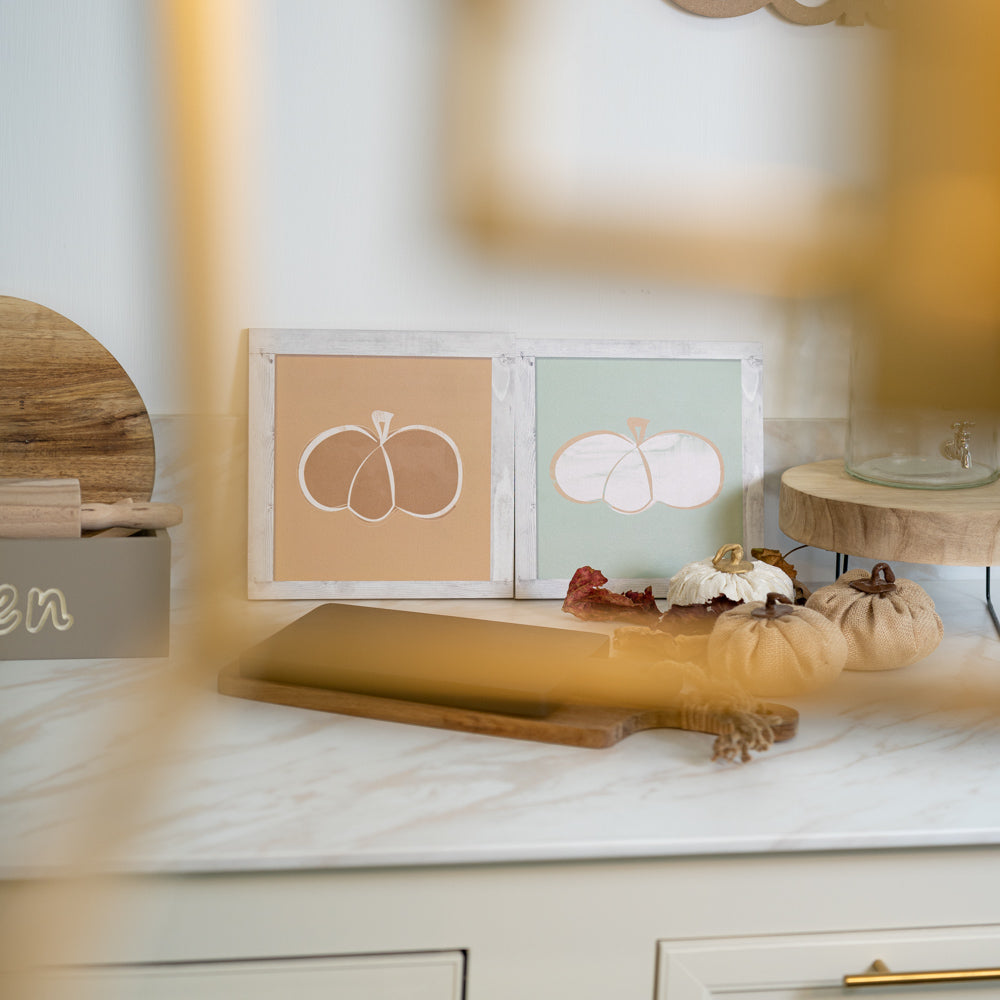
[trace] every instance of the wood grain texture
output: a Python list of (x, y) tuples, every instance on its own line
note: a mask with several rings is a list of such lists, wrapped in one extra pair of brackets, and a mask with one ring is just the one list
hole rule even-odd
[(121, 528), (139, 530), (152, 530), (171, 527), (180, 524), (183, 518), (182, 508), (178, 505), (166, 503), (137, 503), (130, 500), (126, 500), (111, 504), (83, 504), (79, 510), (81, 529), (89, 531), (100, 531), (112, 528)]
[[(648, 729), (671, 728), (719, 735), (726, 721), (719, 713), (670, 707), (656, 710), (574, 705), (556, 706), (544, 719), (379, 697), (316, 687), (285, 684), (241, 676), (238, 663), (220, 670), (217, 689), (224, 695), (326, 712), (501, 737), (598, 749), (612, 746), (631, 734)], [(791, 739), (797, 730), (798, 714), (792, 707), (768, 704), (767, 708), (782, 720), (774, 729), (775, 742)]]
[(81, 533), (80, 498), (80, 485), (78, 479), (68, 478), (41, 480), (12, 477), (0, 477), (0, 538), (66, 538), (79, 537)]
[(985, 486), (954, 490), (915, 490), (882, 486), (857, 480), (845, 471), (843, 460), (837, 459), (790, 468), (782, 475), (779, 505), (779, 527), (790, 538), (822, 549), (861, 557), (936, 565), (993, 566), (1000, 558), (1000, 481)]
[(14, 477), (0, 477), (0, 538), (34, 538), (79, 537), (85, 532), (104, 531), (112, 528), (125, 529), (125, 534), (140, 530), (166, 528), (180, 523), (184, 515), (179, 505), (161, 503), (136, 503), (130, 500), (120, 501), (114, 504), (81, 504), (80, 480), (69, 478), (38, 480)]
[(33, 478), (74, 478), (80, 481), (82, 502), (112, 503), (124, 499), (148, 501), (152, 494), (155, 472), (155, 452), (151, 422), (138, 391), (119, 363), (96, 339), (74, 323), (50, 309), (26, 300), (3, 296), (0, 300), (0, 475)]

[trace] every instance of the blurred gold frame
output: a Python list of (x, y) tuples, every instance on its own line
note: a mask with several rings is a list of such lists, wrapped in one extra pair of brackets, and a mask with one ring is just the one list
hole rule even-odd
[[(504, 120), (506, 89), (514, 78), (513, 59), (520, 19), (533, 16), (531, 0), (454, 0), (454, 24), (445, 161), (447, 207), (459, 228), (484, 249), (518, 255), (520, 260), (649, 277), (790, 298), (837, 294), (854, 285), (867, 241), (867, 222), (854, 192), (831, 188), (818, 215), (789, 234), (770, 227), (703, 219), (672, 223), (620, 220), (597, 204), (572, 211), (551, 206), (533, 190), (517, 150), (505, 146), (498, 123)], [(759, 0), (720, 0), (733, 17), (742, 8), (761, 7)], [(856, 0), (832, 0), (814, 11), (856, 5)], [(709, 8), (713, 0), (684, 0), (688, 8)], [(775, 3), (791, 9), (789, 0)]]

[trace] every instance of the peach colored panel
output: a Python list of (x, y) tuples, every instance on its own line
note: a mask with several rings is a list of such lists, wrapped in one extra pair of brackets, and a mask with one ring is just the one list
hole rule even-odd
[[(275, 358), (275, 507), (274, 576), (276, 580), (387, 580), (490, 580), (491, 523), (491, 422), (492, 386), (491, 359), (363, 357), (280, 355)], [(352, 425), (365, 429), (377, 440), (373, 411), (392, 412), (389, 434), (416, 425), (431, 427), (448, 436), (458, 449), (462, 467), (461, 493), (453, 507), (440, 517), (415, 517), (398, 508), (380, 521), (365, 521), (350, 510), (322, 510), (310, 503), (299, 484), (298, 467), (303, 452), (316, 436), (334, 428)], [(435, 470), (428, 468), (428, 484), (414, 478), (412, 454), (398, 477), (412, 495), (426, 495)], [(386, 453), (402, 463), (400, 435)], [(396, 500), (406, 507), (406, 495)], [(419, 502), (408, 506), (421, 511)], [(432, 458), (439, 450), (426, 451)]]

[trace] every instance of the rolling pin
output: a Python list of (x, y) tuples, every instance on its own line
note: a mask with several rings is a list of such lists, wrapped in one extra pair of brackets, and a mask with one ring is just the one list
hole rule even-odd
[(170, 527), (182, 521), (182, 509), (176, 505), (163, 503), (123, 501), (111, 504), (90, 503), (82, 505), (79, 479), (68, 478), (34, 479), (0, 476), (0, 538), (77, 538), (84, 532), (114, 527), (138, 530)]

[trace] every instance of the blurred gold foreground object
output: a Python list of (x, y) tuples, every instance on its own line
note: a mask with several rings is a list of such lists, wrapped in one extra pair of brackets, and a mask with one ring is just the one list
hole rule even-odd
[(914, 405), (996, 409), (1000, 406), (1000, 132), (995, 126), (1000, 111), (1000, 5), (991, 0), (952, 0), (946, 6), (932, 0), (908, 0), (894, 32), (883, 239), (866, 292), (870, 326), (863, 334), (877, 339), (875, 390), (886, 407)]

